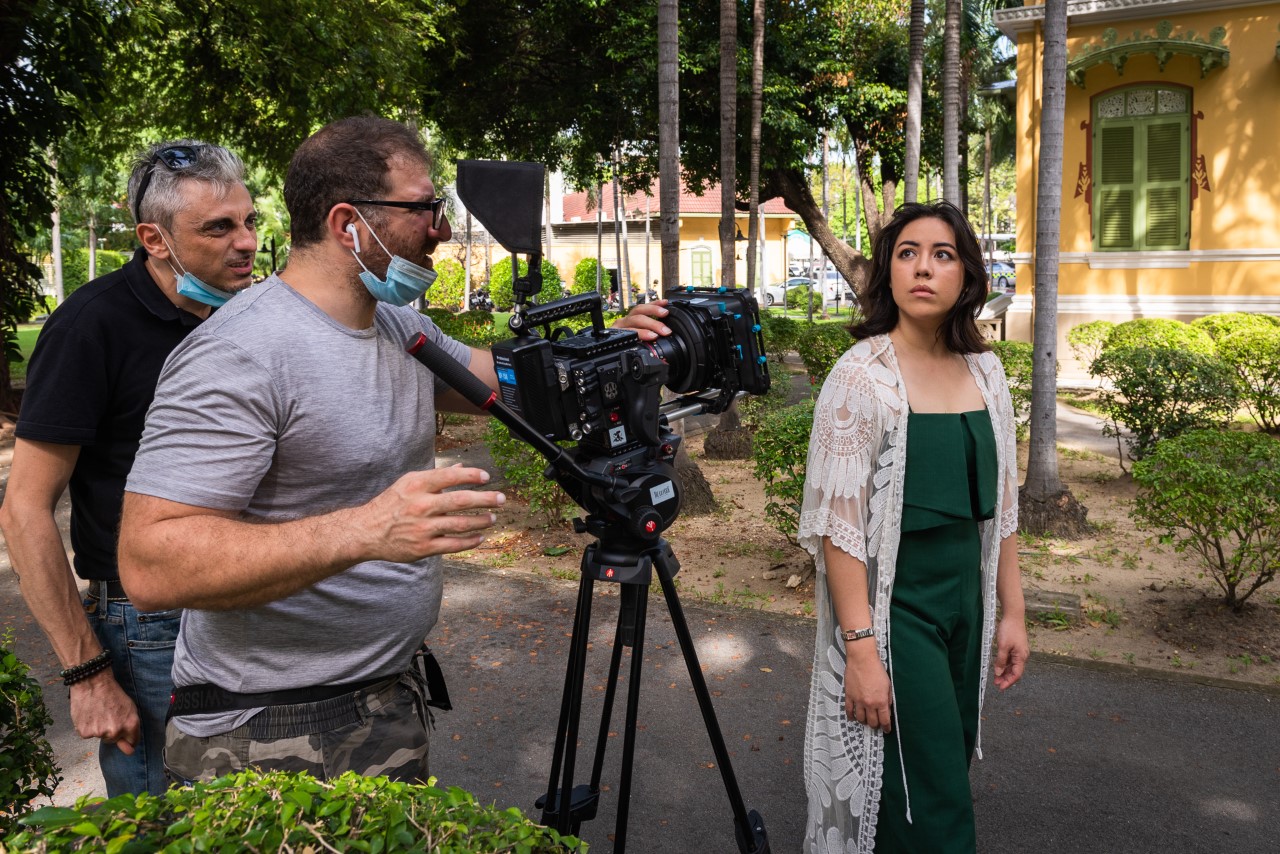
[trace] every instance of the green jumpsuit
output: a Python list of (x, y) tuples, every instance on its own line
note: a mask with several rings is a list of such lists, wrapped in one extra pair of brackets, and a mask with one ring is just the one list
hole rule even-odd
[[(975, 852), (976, 842), (968, 769), (976, 742), (983, 620), (979, 521), (994, 517), (997, 476), (996, 442), (986, 409), (956, 414), (909, 413), (901, 536), (890, 606), (890, 649), (895, 707), (895, 731), (884, 737), (884, 764), (875, 851), (920, 853)], [(912, 821), (907, 822), (908, 794)]]

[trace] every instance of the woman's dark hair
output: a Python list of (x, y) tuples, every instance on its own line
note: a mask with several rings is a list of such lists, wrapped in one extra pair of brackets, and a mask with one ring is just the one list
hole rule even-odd
[(987, 299), (988, 279), (977, 239), (963, 213), (950, 202), (942, 201), (928, 204), (911, 203), (899, 206), (888, 224), (880, 231), (874, 242), (869, 279), (859, 302), (865, 319), (849, 327), (850, 334), (857, 340), (890, 332), (898, 323), (899, 311), (891, 290), (891, 272), (894, 249), (905, 227), (913, 221), (924, 218), (936, 218), (948, 224), (953, 231), (958, 254), (964, 268), (964, 276), (960, 296), (938, 331), (949, 351), (957, 353), (983, 352), (991, 349), (977, 326), (975, 317)]
[[(377, 198), (388, 193), (387, 179), (391, 160), (398, 157), (421, 161), (429, 168), (430, 160), (419, 134), (407, 125), (380, 117), (365, 115), (341, 119), (330, 123), (303, 142), (292, 157), (285, 179), (283, 193), (290, 216), (292, 247), (297, 250), (323, 240), (326, 219), (333, 206), (351, 199)], [(364, 216), (376, 224), (381, 217), (380, 211), (366, 210)]]

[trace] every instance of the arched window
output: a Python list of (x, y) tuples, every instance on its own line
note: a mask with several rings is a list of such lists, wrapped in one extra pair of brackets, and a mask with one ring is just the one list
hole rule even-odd
[(709, 248), (704, 246), (693, 248), (691, 252), (691, 264), (692, 284), (696, 287), (709, 287), (713, 285), (712, 261), (712, 254)]
[(1093, 160), (1096, 165), (1094, 210), (1094, 249), (1100, 251), (1187, 250), (1190, 224), (1190, 90), (1179, 86), (1143, 85), (1105, 92), (1093, 98)]

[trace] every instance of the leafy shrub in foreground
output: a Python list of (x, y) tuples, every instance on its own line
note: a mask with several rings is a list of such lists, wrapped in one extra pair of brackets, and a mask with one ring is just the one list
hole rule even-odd
[(1102, 320), (1095, 320), (1073, 326), (1067, 334), (1067, 340), (1077, 360), (1085, 366), (1091, 365), (1101, 352), (1110, 333), (1115, 328), (1116, 324), (1110, 321)]
[(817, 314), (821, 312), (821, 304), (815, 291), (808, 286), (799, 286), (787, 290), (785, 297), (785, 306), (790, 309), (796, 309), (807, 313), (809, 302), (813, 307), (813, 313)]
[(437, 278), (425, 295), (431, 306), (453, 310), (461, 309), (465, 288), (466, 272), (462, 262), (452, 258), (444, 258), (434, 263)]
[(804, 324), (796, 343), (796, 349), (809, 374), (811, 382), (815, 385), (820, 385), (841, 355), (855, 343), (844, 324), (838, 323)]
[(747, 395), (737, 400), (739, 414), (743, 425), (753, 430), (759, 429), (763, 422), (770, 414), (787, 407), (791, 391), (790, 372), (782, 369), (776, 369), (771, 372), (771, 381), (769, 390), (764, 395)]
[(1018, 440), (1024, 440), (1029, 433), (1029, 423), (1032, 387), (1033, 357), (1033, 345), (1027, 342), (1011, 341), (991, 341), (991, 346), (1003, 366), (1010, 390), (1015, 416), (1016, 431)]
[(11, 650), (13, 636), (10, 631), (0, 638), (0, 839), (14, 829), (14, 822), (36, 798), (52, 796), (60, 778), (53, 751), (44, 735), (53, 720), (44, 705), (41, 687), (29, 674), (29, 668)]
[(1229, 335), (1247, 329), (1265, 329), (1280, 328), (1280, 317), (1266, 314), (1243, 312), (1227, 312), (1203, 316), (1191, 322), (1191, 326), (1206, 333), (1216, 342)]
[[(504, 257), (493, 264), (488, 288), (490, 296), (496, 308), (503, 311), (509, 311), (513, 306), (514, 298), (511, 261), (509, 257)], [(545, 304), (562, 297), (562, 286), (559, 271), (553, 263), (544, 258), (540, 267), (543, 279), (541, 291), (536, 296), (537, 304)], [(520, 276), (525, 276), (528, 271), (528, 261), (520, 258), (519, 265)]]
[(1121, 424), (1131, 432), (1125, 439), (1130, 459), (1138, 460), (1149, 454), (1158, 442), (1193, 430), (1222, 426), (1236, 411), (1239, 401), (1234, 371), (1219, 359), (1182, 349), (1135, 347), (1104, 350), (1090, 368), (1090, 373), (1107, 381), (1099, 396), (1099, 404), (1110, 422), (1104, 429), (1105, 435), (1119, 437)]
[(1210, 430), (1190, 432), (1160, 443), (1147, 458), (1134, 464), (1133, 477), (1139, 488), (1132, 515), (1141, 526), (1165, 533), (1179, 552), (1192, 550), (1224, 594), (1224, 602), (1238, 612), (1255, 591), (1274, 580), (1280, 568), (1280, 442), (1265, 434)]
[[(496, 468), (509, 483), (511, 491), (529, 504), (531, 510), (543, 516), (545, 524), (550, 525), (562, 522), (567, 511), (574, 503), (558, 483), (543, 476), (548, 463), (545, 458), (524, 441), (512, 436), (508, 428), (496, 419), (491, 419), (486, 429), (485, 442), (490, 451)], [(575, 444), (570, 442), (560, 442), (561, 447), (570, 448)]]
[(780, 363), (786, 353), (795, 350), (799, 336), (804, 327), (803, 323), (795, 318), (778, 314), (764, 313), (761, 317), (766, 353), (772, 360)]
[(1205, 332), (1180, 321), (1161, 318), (1141, 318), (1119, 324), (1109, 333), (1103, 346), (1103, 352), (1117, 349), (1142, 347), (1178, 349), (1211, 357), (1215, 352), (1214, 340)]
[(1273, 326), (1246, 326), (1219, 339), (1218, 348), (1220, 358), (1234, 369), (1239, 380), (1242, 400), (1257, 424), (1264, 429), (1273, 432), (1280, 430), (1280, 324)]
[(13, 851), (105, 850), (109, 852), (276, 851), (384, 851), (471, 854), (478, 852), (527, 852), (534, 854), (585, 850), (586, 846), (574, 837), (561, 837), (555, 829), (538, 826), (513, 808), (504, 810), (478, 804), (474, 796), (461, 789), (408, 784), (348, 773), (329, 781), (318, 781), (306, 774), (244, 772), (193, 786), (169, 789), (162, 797), (123, 795), (111, 799), (81, 798), (75, 808), (45, 807), (22, 820), (29, 829), (5, 840)]
[(815, 401), (809, 400), (768, 414), (762, 421), (756, 433), (753, 446), (754, 473), (764, 484), (764, 491), (768, 500), (765, 507), (765, 518), (793, 542), (797, 542), (799, 515), (802, 503), (810, 433), (813, 424)]

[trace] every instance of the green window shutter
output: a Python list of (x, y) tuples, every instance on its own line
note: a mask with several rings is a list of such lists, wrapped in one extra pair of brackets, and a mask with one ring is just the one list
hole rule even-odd
[(1145, 168), (1145, 186), (1144, 235), (1140, 249), (1185, 249), (1188, 245), (1189, 202), (1189, 162), (1188, 148), (1184, 143), (1189, 133), (1188, 122), (1183, 116), (1175, 119), (1148, 122), (1144, 128)]
[(708, 287), (712, 285), (711, 253), (709, 249), (703, 248), (695, 248), (692, 253), (691, 262), (693, 283), (698, 287)]
[(1097, 137), (1099, 166), (1095, 199), (1095, 229), (1099, 248), (1112, 251), (1136, 248), (1134, 228), (1135, 199), (1137, 187), (1135, 170), (1136, 162), (1137, 124), (1131, 120), (1116, 120), (1099, 127)]

